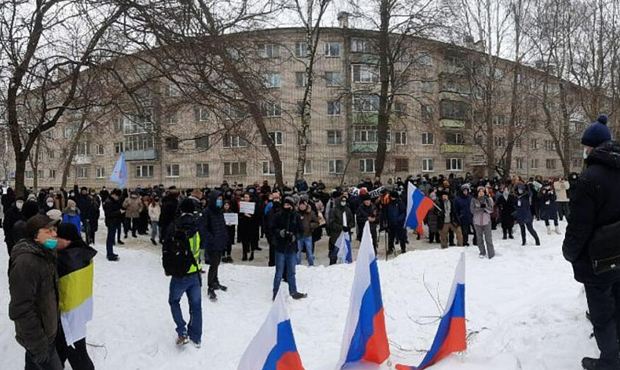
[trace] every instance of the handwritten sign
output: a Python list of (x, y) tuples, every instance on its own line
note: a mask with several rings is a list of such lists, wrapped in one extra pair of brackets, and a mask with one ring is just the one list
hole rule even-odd
[(238, 214), (236, 213), (223, 213), (225, 221), (225, 224), (230, 226), (231, 225), (238, 225)]
[(239, 212), (240, 213), (254, 214), (255, 204), (254, 202), (247, 202), (241, 201), (239, 204), (240, 209)]

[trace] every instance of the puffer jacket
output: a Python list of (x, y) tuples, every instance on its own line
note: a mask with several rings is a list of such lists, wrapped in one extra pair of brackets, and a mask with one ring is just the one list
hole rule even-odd
[(30, 239), (22, 239), (14, 247), (11, 254), (9, 269), (9, 288), (10, 292), (9, 317), (15, 323), (16, 339), (23, 347), (35, 356), (47, 352), (50, 345), (54, 342), (58, 327), (59, 318), (57, 285), (58, 277), (56, 267), (56, 255), (54, 251), (45, 250)]
[[(514, 209), (513, 216), (518, 223), (523, 224), (529, 223), (533, 221), (533, 218), (530, 207), (530, 196), (528, 192), (524, 190), (524, 193), (520, 194), (517, 193), (517, 197), (514, 201)], [(522, 185), (518, 186), (523, 189), (527, 189)]]
[(299, 216), (301, 223), (301, 227), (300, 236), (307, 237), (311, 237), (315, 229), (319, 227), (319, 224), (317, 216), (313, 211), (309, 204), (304, 212), (298, 211)]
[(222, 193), (214, 190), (209, 193), (209, 198), (207, 207), (203, 210), (202, 214), (204, 229), (204, 238), (201, 239), (206, 250), (211, 252), (224, 251), (227, 247), (229, 241), (228, 238), (228, 234), (222, 209), (216, 206), (216, 200)]
[(473, 197), (470, 195), (465, 196), (462, 192), (456, 196), (453, 202), (453, 205), (455, 209), (456, 215), (461, 225), (473, 225), (473, 213), (471, 207)]
[(554, 182), (553, 186), (556, 191), (557, 198), (556, 201), (559, 202), (567, 202), (569, 201), (568, 194), (568, 190), (570, 190), (570, 183), (569, 181), (561, 180), (563, 181), (558, 181)]
[(473, 215), (473, 225), (480, 226), (484, 226), (488, 225), (491, 221), (491, 215), (493, 212), (494, 203), (492, 198), (485, 195), (482, 199), (477, 197), (471, 199), (470, 208)]
[(136, 195), (131, 195), (130, 197), (125, 199), (123, 203), (123, 207), (126, 211), (125, 214), (125, 218), (139, 218), (143, 207), (143, 204), (140, 198)]
[(148, 215), (152, 223), (153, 222), (159, 222), (159, 220), (161, 213), (161, 209), (160, 205), (155, 203), (156, 204), (150, 204), (148, 207)]
[(280, 253), (294, 253), (297, 251), (296, 236), (302, 232), (301, 222), (298, 214), (292, 210), (286, 210), (284, 208), (274, 216), (273, 223), (273, 231), (274, 233), (273, 238), (275, 246), (275, 250)]

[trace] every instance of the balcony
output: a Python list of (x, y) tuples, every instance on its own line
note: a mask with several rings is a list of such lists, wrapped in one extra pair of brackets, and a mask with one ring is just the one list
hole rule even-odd
[(76, 154), (73, 159), (73, 164), (78, 165), (88, 165), (92, 163), (92, 157), (89, 155), (82, 155)]
[(442, 144), (440, 150), (441, 154), (466, 154), (471, 153), (472, 149), (470, 145), (462, 144)]
[[(352, 150), (351, 148), (352, 153), (375, 153), (377, 152), (378, 144), (377, 142), (353, 142), (352, 145)], [(387, 142), (387, 150), (390, 151), (391, 149), (391, 143)]]
[(153, 160), (157, 159), (157, 155), (155, 149), (147, 149), (149, 150), (130, 151), (126, 151), (125, 154), (125, 159), (128, 161), (152, 160)]
[(439, 119), (440, 127), (445, 128), (454, 128), (461, 129), (465, 128), (465, 122), (464, 120), (456, 119), (443, 118)]
[(353, 124), (370, 125), (377, 125), (378, 123), (378, 113), (376, 112), (354, 112), (353, 115)]

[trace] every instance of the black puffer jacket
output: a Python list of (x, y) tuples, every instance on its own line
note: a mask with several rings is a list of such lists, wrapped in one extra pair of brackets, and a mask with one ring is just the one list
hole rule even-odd
[(298, 213), (292, 210), (286, 210), (284, 208), (274, 216), (273, 223), (273, 239), (275, 243), (275, 251), (282, 253), (293, 253), (297, 251), (296, 236), (303, 232), (303, 227)]
[(22, 239), (12, 250), (9, 269), (9, 286), (11, 299), (9, 305), (9, 317), (15, 324), (16, 340), (34, 356), (47, 352), (50, 346), (55, 340), (59, 318), (58, 306), (57, 285), (56, 256), (54, 252), (45, 250), (30, 239)]
[[(616, 190), (620, 180), (620, 144), (611, 141), (603, 144), (592, 151), (586, 161), (587, 167), (584, 171), (572, 190), (570, 204), (571, 217), (570, 217), (563, 245), (563, 253), (565, 258), (572, 263), (576, 281), (589, 284), (608, 284), (612, 282), (620, 281), (620, 271), (612, 271), (596, 276), (593, 272), (588, 245), (598, 228), (620, 221), (620, 193)], [(617, 250), (620, 254), (620, 245)]]
[(105, 223), (106, 226), (119, 225), (121, 224), (124, 218), (122, 211), (121, 213), (122, 206), (122, 202), (119, 200), (115, 200), (110, 196), (106, 202), (104, 203)]
[(202, 215), (205, 229), (206, 243), (204, 243), (206, 250), (212, 252), (223, 251), (227, 248), (228, 242), (228, 234), (222, 209), (216, 206), (216, 201), (218, 197), (222, 195), (222, 193), (218, 191), (210, 191), (207, 207), (203, 210)]

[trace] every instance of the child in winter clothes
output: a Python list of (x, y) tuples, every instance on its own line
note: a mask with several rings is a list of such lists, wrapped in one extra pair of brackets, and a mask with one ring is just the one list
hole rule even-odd
[(67, 207), (63, 210), (63, 214), (62, 223), (71, 223), (75, 225), (79, 235), (81, 232), (81, 223), (80, 212), (74, 200), (69, 199), (67, 202)]

